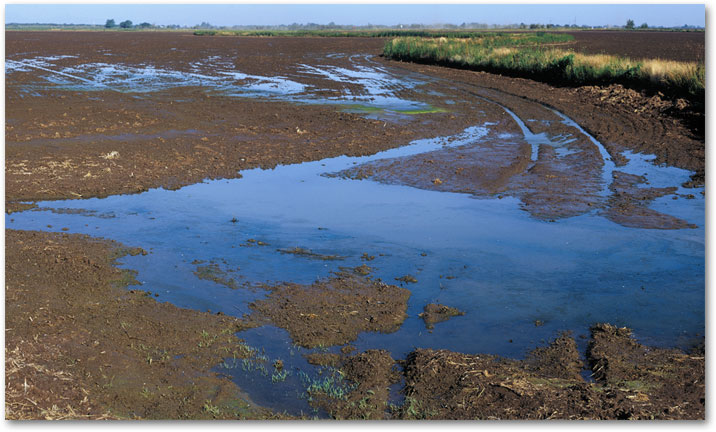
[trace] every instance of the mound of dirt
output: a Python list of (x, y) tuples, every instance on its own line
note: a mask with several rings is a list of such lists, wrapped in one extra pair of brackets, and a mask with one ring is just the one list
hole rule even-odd
[(430, 329), (434, 328), (434, 324), (445, 321), (455, 316), (460, 316), (465, 314), (464, 312), (452, 307), (447, 306), (440, 304), (429, 304), (424, 307), (424, 312), (418, 315), (425, 321), (426, 328)]
[(624, 408), (624, 413), (636, 418), (703, 419), (705, 415), (705, 362), (704, 353), (687, 354), (678, 350), (647, 347), (636, 342), (631, 336), (631, 331), (626, 328), (620, 328), (607, 324), (598, 324), (591, 328), (592, 338), (588, 346), (587, 357), (595, 379), (605, 387), (617, 392), (622, 392), (633, 404)]
[(270, 292), (266, 299), (255, 301), (249, 305), (254, 311), (251, 318), (261, 323), (269, 322), (288, 331), (296, 344), (306, 347), (340, 345), (356, 339), (359, 333), (368, 331), (389, 333), (398, 329), (406, 317), (407, 301), (410, 295), (409, 290), (370, 279), (352, 272), (339, 272), (333, 277), (307, 285), (289, 283), (268, 287)]
[(629, 331), (604, 324), (592, 327), (592, 339), (589, 344), (588, 359), (597, 383), (587, 383), (580, 377), (581, 363), (574, 341), (564, 334), (547, 347), (534, 350), (525, 361), (510, 360), (488, 355), (470, 355), (443, 350), (417, 349), (409, 355), (405, 369), (406, 385), (405, 390), (406, 400), (399, 414), (400, 418), (465, 419), (703, 419), (705, 415), (704, 357), (687, 355), (677, 351), (645, 347), (632, 339)]

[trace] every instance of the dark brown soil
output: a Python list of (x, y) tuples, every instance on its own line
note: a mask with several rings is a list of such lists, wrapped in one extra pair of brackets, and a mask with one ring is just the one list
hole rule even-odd
[(400, 413), (401, 418), (464, 419), (705, 419), (704, 356), (690, 356), (680, 352), (644, 347), (631, 339), (629, 331), (606, 325), (593, 327), (588, 358), (597, 383), (586, 383), (579, 374), (582, 364), (573, 339), (563, 335), (548, 347), (536, 350), (524, 361), (509, 360), (487, 355), (470, 355), (441, 350), (418, 349), (409, 356), (405, 370), (406, 382), (406, 401)]
[(567, 32), (576, 38), (571, 46), (576, 51), (591, 54), (607, 54), (623, 56), (635, 59), (646, 59), (657, 58), (666, 60), (703, 62), (705, 58), (705, 32), (679, 32), (645, 31), (583, 31)]
[[(328, 106), (294, 104), (209, 95), (197, 88), (177, 88), (138, 97), (132, 94), (109, 91), (77, 92), (38, 89), (37, 97), (24, 94), (23, 89), (37, 80), (35, 72), (9, 74), (6, 84), (6, 202), (9, 210), (16, 210), (18, 200), (65, 199), (137, 192), (156, 187), (176, 188), (208, 178), (236, 178), (238, 170), (257, 167), (265, 168), (341, 155), (365, 155), (406, 144), (415, 138), (455, 133), (476, 122), (471, 112), (458, 116), (446, 113), (431, 114), (438, 120), (450, 117), (451, 121), (427, 122), (417, 116), (400, 124), (369, 119)], [(276, 76), (316, 57), (334, 53), (362, 53), (379, 55), (382, 41), (362, 38), (203, 38), (175, 33), (8, 32), (6, 36), (6, 59), (19, 59), (36, 55), (77, 55), (79, 59), (64, 59), (57, 65), (70, 66), (78, 62), (106, 62), (105, 49), (111, 52), (124, 64), (151, 64), (159, 68), (186, 70), (192, 62), (214, 55), (232, 58), (237, 69), (244, 73)], [(311, 83), (311, 76), (305, 76), (303, 82)], [(326, 91), (340, 92), (340, 87)]]
[(606, 324), (599, 324), (591, 328), (592, 338), (589, 344), (587, 355), (590, 367), (597, 382), (609, 388), (632, 393), (634, 397), (625, 396), (633, 401), (645, 404), (634, 406), (628, 414), (633, 417), (646, 418), (704, 418), (705, 412), (705, 363), (703, 351), (687, 354), (678, 350), (656, 349), (638, 344), (631, 336), (631, 331), (626, 328), (619, 328)]
[(419, 315), (425, 323), (427, 329), (432, 329), (436, 323), (445, 321), (451, 318), (451, 317), (464, 315), (465, 313), (455, 308), (439, 304), (429, 304), (424, 307), (424, 311)]
[(247, 357), (248, 349), (233, 334), (244, 327), (237, 319), (178, 308), (167, 303), (158, 303), (141, 290), (126, 291), (125, 285), (133, 282), (132, 274), (113, 266), (114, 260), (130, 251), (115, 243), (74, 235), (6, 230), (5, 377), (6, 419), (150, 418), (154, 419), (269, 418), (273, 414), (256, 406), (229, 380), (208, 371), (226, 357)]
[(406, 317), (407, 303), (411, 291), (392, 285), (388, 285), (351, 272), (341, 272), (328, 279), (318, 281), (310, 286), (290, 283), (269, 287), (270, 293), (266, 299), (253, 302), (249, 305), (255, 312), (250, 316), (258, 322), (269, 322), (288, 331), (296, 344), (306, 347), (341, 345), (356, 339), (359, 333), (367, 331), (389, 333), (398, 329)]
[[(442, 350), (416, 349), (403, 361), (394, 361), (386, 351), (372, 350), (353, 356), (331, 354), (315, 355), (315, 363), (338, 368), (348, 387), (347, 393), (334, 394), (329, 391), (311, 391), (312, 404), (324, 409), (337, 419), (465, 419), (705, 419), (705, 384), (703, 352), (688, 355), (683, 352), (646, 347), (633, 340), (628, 329), (602, 324), (592, 327), (586, 363), (580, 356), (575, 340), (567, 332), (561, 335), (547, 346), (535, 349), (523, 360), (512, 360), (489, 355), (470, 355)], [(396, 364), (403, 365), (405, 401), (400, 405), (393, 405), (388, 401), (389, 386), (400, 381)], [(595, 382), (585, 381), (581, 372), (587, 367), (591, 369)]]

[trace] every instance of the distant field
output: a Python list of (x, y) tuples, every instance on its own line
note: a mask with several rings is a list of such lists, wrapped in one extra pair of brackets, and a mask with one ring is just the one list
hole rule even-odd
[[(197, 36), (233, 36), (256, 37), (363, 37), (386, 38), (396, 37), (461, 38), (483, 38), (510, 39), (515, 32), (509, 32), (498, 30), (489, 31), (479, 30), (410, 30), (388, 29), (386, 30), (298, 30), (294, 31), (276, 30), (196, 30), (193, 34)], [(536, 34), (540, 40), (561, 41), (572, 40), (572, 37), (564, 33), (547, 33), (543, 31), (521, 32), (532, 37)]]
[(542, 35), (541, 39), (552, 38), (556, 40), (543, 42), (565, 42), (571, 40), (570, 48), (577, 52), (588, 54), (606, 54), (639, 59), (656, 58), (664, 60), (703, 62), (705, 57), (705, 31), (636, 31), (602, 30), (553, 31), (497, 30), (488, 31), (472, 30), (465, 31), (453, 30), (407, 30), (389, 29), (387, 30), (304, 30), (293, 31), (271, 30), (196, 30), (193, 34), (199, 36), (235, 36), (280, 37), (373, 37), (381, 38), (410, 37), (478, 38), (488, 36), (518, 34)]
[(218, 29), (199, 29), (183, 28), (177, 29), (155, 28), (137, 28), (126, 29), (116, 28), (108, 29), (101, 25), (16, 24), (11, 23), (5, 25), (6, 31), (87, 31), (110, 32), (173, 32), (192, 33), (197, 36), (302, 37), (369, 37), (374, 38), (419, 37), (473, 38), (489, 35), (522, 33), (529, 34), (547, 34), (573, 37), (569, 47), (577, 52), (588, 54), (605, 54), (622, 56), (634, 59), (657, 58), (665, 60), (703, 62), (705, 58), (705, 31), (696, 30), (684, 31), (677, 29), (631, 30), (578, 30), (562, 28), (547, 30), (492, 29), (488, 30), (390, 29), (318, 30), (240, 30)]
[[(607, 85), (616, 83), (639, 89), (652, 89), (680, 97), (688, 97), (698, 102), (703, 100), (705, 89), (705, 68), (703, 63), (695, 61), (675, 61), (662, 58), (633, 58), (612, 53), (601, 53), (589, 54), (575, 48), (571, 35), (560, 33), (493, 33), (474, 38), (430, 38), (406, 37), (394, 38), (385, 44), (384, 53), (386, 57), (398, 60), (440, 65), (523, 77), (563, 85)], [(619, 32), (612, 39), (613, 51), (617, 51), (624, 45), (634, 50), (635, 40), (630, 40), (628, 32)], [(646, 48), (640, 52), (647, 53), (653, 43), (639, 38)], [(660, 36), (679, 35), (659, 33)], [(640, 33), (652, 37), (653, 33)]]
[(612, 31), (576, 31), (567, 33), (574, 37), (574, 43), (572, 47), (575, 51), (590, 54), (608, 54), (629, 57), (633, 59), (658, 58), (666, 60), (703, 62), (705, 58), (705, 32), (700, 31), (688, 32)]

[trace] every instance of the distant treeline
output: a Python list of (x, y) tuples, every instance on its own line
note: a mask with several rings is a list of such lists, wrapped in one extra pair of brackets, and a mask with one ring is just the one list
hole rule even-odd
[[(304, 30), (292, 31), (286, 30), (282, 31), (260, 30), (198, 30), (194, 31), (194, 35), (201, 36), (222, 36), (295, 37), (315, 36), (320, 37), (374, 37), (381, 38), (404, 37), (449, 38), (463, 39), (468, 38), (482, 38), (488, 36), (498, 38), (507, 37), (507, 33), (479, 31), (455, 31), (433, 30), (405, 30), (394, 29), (390, 30), (364, 30), (346, 31), (324, 30)], [(555, 41), (559, 41), (572, 40), (573, 38), (565, 34), (555, 33), (546, 33), (542, 31), (534, 32), (542, 37), (551, 38)]]
[(375, 37), (396, 37), (396, 32), (417, 32), (399, 34), (410, 36), (421, 36), (421, 31), (446, 31), (445, 38), (461, 31), (488, 30), (593, 30), (620, 30), (627, 29), (635, 31), (651, 30), (672, 31), (705, 31), (702, 27), (687, 26), (677, 27), (650, 27), (645, 23), (637, 27), (629, 23), (624, 26), (591, 26), (571, 24), (556, 25), (558, 24), (519, 23), (500, 25), (479, 23), (445, 24), (426, 25), (417, 24), (375, 25), (356, 26), (331, 23), (323, 25), (314, 23), (267, 26), (246, 25), (242, 26), (215, 26), (206, 22), (190, 26), (174, 25), (158, 25), (146, 22), (135, 24), (129, 19), (116, 23), (114, 19), (108, 19), (104, 25), (55, 23), (9, 23), (5, 25), (6, 30), (118, 30), (122, 31), (135, 30), (158, 30), (203, 31), (200, 35), (225, 35), (280, 36), (287, 36), (294, 31), (295, 35), (344, 36), (374, 36), (373, 32), (386, 32), (381, 36), (375, 35)]

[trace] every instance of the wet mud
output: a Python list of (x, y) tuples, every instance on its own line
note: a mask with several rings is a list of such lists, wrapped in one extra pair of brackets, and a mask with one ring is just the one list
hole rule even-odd
[(209, 371), (207, 365), (217, 364), (226, 356), (247, 357), (249, 350), (234, 334), (244, 326), (238, 319), (179, 308), (167, 303), (159, 303), (141, 289), (126, 290), (125, 285), (136, 283), (131, 272), (114, 267), (115, 261), (131, 250), (116, 243), (77, 235), (6, 230), (6, 326), (5, 347), (6, 419), (201, 419), (224, 418), (272, 418), (274, 414), (256, 407), (247, 396), (229, 380)]
[(396, 331), (406, 317), (407, 302), (410, 295), (409, 290), (358, 275), (352, 272), (339, 272), (329, 279), (317, 281), (311, 285), (285, 284), (266, 288), (271, 291), (266, 299), (255, 301), (249, 305), (254, 312), (249, 318), (258, 322), (269, 322), (288, 331), (294, 343), (306, 347), (341, 345), (355, 340), (359, 333), (368, 331), (388, 333)]
[(674, 229), (695, 228), (695, 226), (683, 220), (651, 209), (647, 206), (655, 199), (667, 195), (675, 195), (677, 187), (658, 188), (638, 187), (648, 181), (642, 176), (615, 171), (613, 175), (614, 179), (609, 189), (614, 193), (609, 198), (607, 208), (604, 213), (607, 218), (623, 226), (638, 228), (663, 229)]
[(278, 249), (277, 251), (283, 254), (289, 254), (307, 258), (312, 259), (323, 260), (323, 261), (342, 260), (346, 258), (338, 255), (327, 254), (323, 254), (312, 251), (312, 250), (300, 247), (294, 247), (296, 248), (284, 249)]
[(352, 179), (367, 179), (390, 184), (402, 184), (435, 191), (466, 193), (482, 198), (512, 196), (520, 198), (523, 208), (535, 218), (548, 221), (573, 217), (603, 209), (607, 218), (616, 223), (635, 228), (678, 229), (692, 227), (687, 221), (647, 208), (648, 204), (656, 197), (676, 192), (678, 184), (671, 188), (647, 189), (637, 188), (634, 182), (625, 188), (626, 174), (620, 177), (614, 170), (616, 166), (628, 164), (628, 159), (619, 152), (620, 162), (614, 161), (605, 148), (585, 131), (567, 118), (539, 103), (528, 102), (520, 98), (484, 89), (466, 87), (465, 91), (485, 102), (492, 109), (488, 120), (496, 125), (487, 136), (473, 144), (452, 148), (446, 148), (413, 156), (383, 159), (363, 164), (335, 174), (340, 177)]
[[(446, 350), (416, 349), (403, 360), (395, 360), (384, 350), (370, 350), (357, 354), (312, 354), (310, 362), (331, 367), (332, 373), (342, 376), (340, 391), (337, 387), (314, 388), (310, 393), (310, 403), (325, 410), (332, 419), (444, 419), (474, 420), (577, 419), (581, 420), (618, 419), (641, 420), (664, 419), (705, 419), (705, 364), (702, 350), (689, 353), (643, 346), (634, 340), (629, 329), (615, 327), (608, 324), (599, 324), (592, 327), (588, 347), (583, 357), (574, 338), (568, 333), (564, 333), (545, 346), (534, 349), (522, 361), (483, 354), (470, 355)], [(393, 387), (400, 382), (402, 398), (399, 403), (390, 395)], [(585, 379), (584, 370), (590, 371), (589, 381)]]
[[(470, 113), (394, 114), (401, 122), (346, 112), (343, 108), (374, 103), (389, 109), (416, 110), (409, 101), (402, 107), (402, 95), (411, 93), (410, 86), (390, 81), (365, 56), (380, 54), (381, 41), (336, 39), (246, 38), (241, 40), (201, 38), (176, 33), (93, 34), (66, 32), (57, 34), (9, 32), (7, 36), (6, 135), (6, 201), (11, 210), (17, 201), (97, 197), (120, 193), (134, 193), (157, 187), (173, 189), (210, 178), (237, 178), (239, 170), (307, 161), (344, 154), (363, 155), (403, 145), (416, 138), (459, 131), (476, 120)], [(360, 52), (360, 57), (347, 54), (328, 58), (327, 54)], [(282, 55), (255, 55), (260, 52), (278, 52)], [(435, 119), (425, 123), (424, 115)]]
[(401, 411), (401, 418), (450, 419), (705, 419), (704, 365), (703, 356), (642, 346), (632, 339), (628, 330), (599, 324), (593, 328), (587, 358), (596, 382), (587, 382), (579, 375), (582, 365), (574, 340), (563, 335), (547, 347), (536, 350), (523, 362), (486, 355), (470, 355), (441, 350), (418, 349), (409, 355), (405, 369), (405, 402)]
[[(704, 112), (702, 107), (698, 107), (685, 100), (674, 100), (658, 95), (648, 95), (617, 85), (602, 87), (593, 86), (571, 87), (558, 87), (521, 78), (508, 78), (482, 72), (475, 72), (407, 63), (398, 63), (399, 67), (412, 72), (418, 72), (448, 80), (457, 86), (466, 84), (496, 91), (524, 102), (546, 105), (568, 116), (604, 145), (615, 163), (620, 160), (619, 154), (626, 150), (656, 155), (655, 164), (665, 164), (694, 171), (698, 174), (704, 172), (705, 158)], [(508, 101), (501, 101), (504, 105), (516, 112)]]
[(434, 328), (435, 324), (441, 322), (446, 321), (452, 317), (464, 315), (465, 313), (456, 308), (439, 304), (429, 304), (424, 307), (424, 311), (419, 315), (423, 320), (427, 329), (431, 329)]

